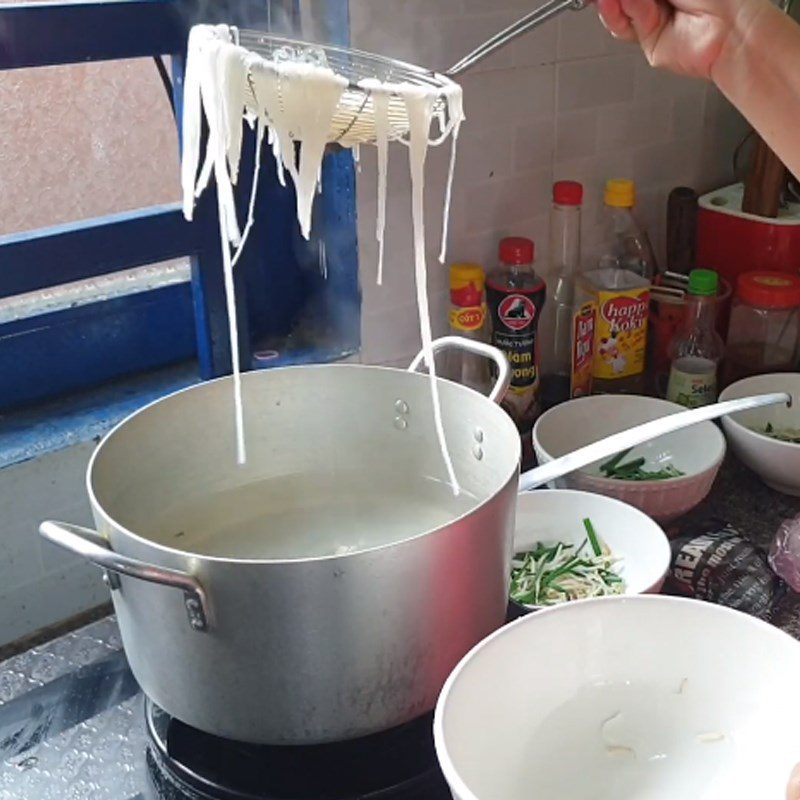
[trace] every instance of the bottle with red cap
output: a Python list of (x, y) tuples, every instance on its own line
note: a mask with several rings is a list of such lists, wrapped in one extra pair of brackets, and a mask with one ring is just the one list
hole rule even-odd
[(539, 353), (537, 331), (539, 320), (545, 301), (546, 284), (534, 271), (535, 246), (532, 240), (519, 237), (511, 237), (501, 240), (499, 251), (499, 264), (489, 275), (487, 281), (487, 298), (492, 320), (492, 344), (506, 354), (512, 369), (512, 382), (503, 404), (523, 434), (530, 430), (539, 412)]
[(552, 294), (552, 313), (553, 329), (543, 361), (549, 373), (543, 377), (543, 404), (545, 408), (591, 391), (591, 368), (594, 332), (594, 307), (589, 309), (589, 314), (575, 314), (576, 278), (580, 270), (581, 246), (581, 214), (583, 198), (583, 185), (574, 181), (559, 181), (554, 184), (550, 231), (551, 273), (555, 280), (555, 287)]
[[(450, 297), (451, 305), (449, 319), (451, 334), (458, 336), (485, 342), (487, 310), (485, 291), (486, 274), (480, 265), (469, 263), (457, 263), (450, 267)], [(492, 383), (488, 361), (484, 356), (452, 348), (445, 353), (445, 361), (442, 376), (485, 394), (489, 393)]]

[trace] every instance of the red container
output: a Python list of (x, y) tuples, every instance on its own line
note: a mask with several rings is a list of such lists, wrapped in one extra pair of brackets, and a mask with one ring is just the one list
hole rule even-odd
[(777, 219), (764, 218), (742, 212), (743, 184), (736, 184), (705, 195), (699, 199), (697, 253), (697, 267), (715, 270), (734, 286), (740, 274), (754, 270), (787, 272), (797, 274), (800, 270), (800, 204), (789, 204), (788, 208), (782, 209)]

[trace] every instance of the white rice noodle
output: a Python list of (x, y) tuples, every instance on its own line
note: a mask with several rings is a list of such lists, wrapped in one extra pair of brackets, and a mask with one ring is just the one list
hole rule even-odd
[[(349, 81), (328, 68), (311, 63), (287, 61), (273, 62), (239, 47), (235, 28), (201, 25), (190, 31), (184, 93), (182, 185), (184, 216), (191, 221), (195, 200), (207, 187), (212, 171), (217, 185), (222, 252), (232, 354), (238, 461), (243, 464), (246, 458), (233, 273), (253, 225), (263, 139), (265, 134), (276, 164), (278, 180), (285, 186), (287, 171), (296, 187), (298, 224), (304, 237), (310, 239), (314, 198), (320, 187), (321, 167), (331, 124)], [(375, 230), (379, 248), (377, 279), (381, 284), (383, 275), (389, 140), (394, 139), (408, 145), (412, 184), (412, 209), (414, 225), (414, 254), (421, 337), (430, 377), (435, 426), (452, 489), (457, 495), (459, 487), (445, 439), (431, 340), (424, 220), (424, 174), (427, 150), (452, 136), (452, 150), (445, 198), (441, 261), (445, 260), (450, 203), (458, 134), (464, 118), (461, 88), (454, 84), (439, 88), (365, 80), (360, 87), (369, 92), (375, 119), (376, 144), (378, 152), (378, 211)], [(256, 163), (245, 229), (241, 232), (237, 218), (233, 187), (237, 184), (241, 156), (243, 119), (257, 126)], [(392, 96), (404, 99), (410, 121), (408, 139), (398, 139), (390, 127), (389, 109)], [(202, 114), (207, 121), (209, 133), (205, 156), (200, 166), (200, 145)], [(440, 135), (431, 139), (431, 128), (436, 119)], [(247, 108), (250, 87), (257, 108)]]

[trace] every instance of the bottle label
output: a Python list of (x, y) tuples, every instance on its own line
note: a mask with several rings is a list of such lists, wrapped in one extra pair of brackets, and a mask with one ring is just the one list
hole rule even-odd
[(483, 278), (476, 280), (473, 275), (469, 280), (460, 279), (451, 275), (450, 299), (451, 309), (449, 316), (450, 325), (453, 330), (461, 332), (472, 332), (479, 331), (484, 325), (487, 312)]
[(667, 393), (667, 399), (689, 408), (695, 408), (714, 403), (717, 396), (717, 387), (716, 366), (713, 362), (709, 362), (709, 368), (702, 372), (687, 372), (680, 369), (679, 365), (675, 364), (671, 368)]
[(593, 363), (593, 376), (600, 379), (611, 380), (638, 375), (644, 372), (647, 341), (647, 327), (649, 308), (649, 288), (642, 288), (618, 292), (599, 291)]
[(450, 326), (454, 331), (469, 332), (477, 331), (483, 328), (487, 311), (486, 304), (481, 306), (461, 307), (452, 308), (449, 317)]
[(511, 401), (519, 415), (527, 413), (527, 406), (535, 400), (539, 376), (538, 361), (537, 330), (540, 314), (545, 302), (545, 285), (543, 281), (531, 289), (506, 289), (490, 283), (487, 287), (487, 294), (492, 315), (492, 344), (506, 355), (512, 370), (511, 385), (509, 391)]
[(594, 344), (597, 310), (597, 304), (593, 302), (587, 302), (578, 309), (573, 318), (572, 357), (571, 382), (571, 398), (577, 398), (591, 394)]

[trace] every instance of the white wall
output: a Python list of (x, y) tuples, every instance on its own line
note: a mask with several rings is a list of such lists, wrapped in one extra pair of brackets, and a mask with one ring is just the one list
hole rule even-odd
[[(518, 40), (462, 78), (467, 118), (460, 142), (454, 197), (449, 260), (471, 260), (493, 265), (498, 238), (511, 234), (533, 237), (538, 249), (537, 269), (547, 278), (547, 242), (551, 184), (558, 179), (582, 180), (586, 189), (583, 238), (586, 259), (589, 263), (602, 244), (599, 216), (604, 180), (611, 177), (628, 177), (638, 181), (641, 216), (662, 254), (668, 192), (677, 184), (704, 190), (729, 182), (733, 150), (744, 129), (741, 120), (710, 86), (652, 70), (635, 47), (616, 42), (604, 31), (591, 7), (583, 12), (569, 12)], [(362, 151), (359, 199), (362, 278), (364, 290), (363, 357), (366, 362), (405, 362), (419, 348), (411, 250), (409, 181), (405, 149), (392, 147), (385, 286), (376, 288), (374, 231), (376, 182), (374, 152)], [(441, 70), (456, 62), (474, 46), (537, 5), (537, 0), (350, 0), (354, 46)], [(428, 185), (429, 283), (435, 325), (442, 331), (446, 328), (447, 270), (437, 262), (441, 201), (448, 155), (443, 149), (429, 156)]]

